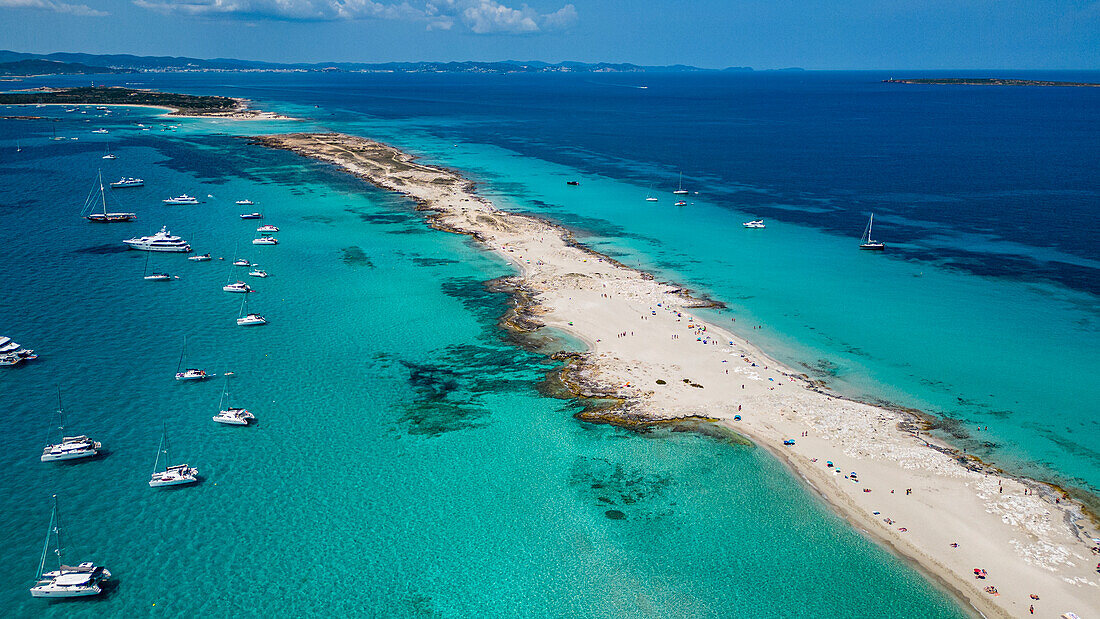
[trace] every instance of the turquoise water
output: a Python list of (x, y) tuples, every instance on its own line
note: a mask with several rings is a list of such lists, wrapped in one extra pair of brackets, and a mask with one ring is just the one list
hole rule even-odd
[[(685, 433), (638, 434), (576, 422), (572, 403), (540, 397), (536, 387), (551, 364), (508, 343), (495, 324), (508, 301), (482, 284), (510, 271), (463, 237), (430, 230), (408, 203), (318, 164), (217, 133), (225, 124), (183, 120), (179, 131), (159, 131), (161, 122), (134, 109), (91, 122), (55, 108), (34, 113), (58, 118), (57, 132), (81, 140), (49, 142), (49, 124), (0, 120), (0, 289), (2, 332), (39, 351), (42, 359), (0, 374), (5, 449), (0, 453), (1, 553), (15, 574), (0, 591), (5, 616), (258, 615), (454, 616), (961, 616), (945, 594), (831, 514), (774, 460), (758, 449)], [(68, 559), (101, 561), (115, 573), (115, 585), (101, 598), (51, 604), (28, 596), (49, 514), (49, 494), (60, 496)], [(55, 386), (61, 386), (70, 429), (104, 441), (108, 454), (93, 461), (51, 466), (36, 459), (52, 424)], [(120, 239), (154, 232), (163, 224), (221, 260), (194, 264), (177, 255), (154, 255), (153, 267), (180, 276), (170, 283), (142, 281), (145, 254), (123, 250)], [(95, 226), (75, 216), (99, 167), (109, 179), (125, 174), (145, 177), (146, 188), (110, 192), (122, 209), (138, 212), (138, 222)], [(234, 402), (250, 409), (260, 421), (250, 429), (218, 426), (208, 419), (216, 412), (222, 381), (178, 384), (172, 378), (185, 334), (188, 364), (221, 373), (230, 368)], [(147, 487), (162, 423), (168, 426), (176, 459), (198, 467), (204, 481), (197, 486), (156, 491)], [(255, 281), (249, 307), (271, 320), (264, 328), (237, 328), (240, 297), (222, 292), (235, 253), (259, 263), (272, 277)], [(241, 221), (233, 201), (248, 196), (281, 228), (278, 247), (252, 247), (255, 222)], [(486, 149), (469, 147), (446, 161), (469, 164), (479, 177), (506, 173)], [(162, 206), (160, 199), (183, 192), (204, 198), (200, 206)], [(106, 125), (119, 160), (102, 161), (104, 139), (88, 131)], [(530, 206), (514, 192), (488, 188), (508, 205)], [(299, 124), (272, 123), (232, 127), (256, 133)], [(405, 138), (431, 148), (430, 137), (409, 133)]]

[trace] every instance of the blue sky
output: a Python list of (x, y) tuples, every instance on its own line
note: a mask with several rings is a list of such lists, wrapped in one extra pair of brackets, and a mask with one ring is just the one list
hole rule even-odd
[(627, 62), (642, 64), (689, 64), (706, 67), (751, 66), (757, 68), (802, 67), (816, 69), (1100, 69), (1100, 0), (698, 0), (689, 3), (664, 0), (528, 0), (527, 4), (506, 0), (103, 0), (0, 0), (0, 48), (41, 53), (59, 51), (235, 58), (292, 62), (534, 59)]

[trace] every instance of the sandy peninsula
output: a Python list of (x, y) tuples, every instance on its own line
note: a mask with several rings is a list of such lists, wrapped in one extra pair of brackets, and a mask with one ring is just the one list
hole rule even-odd
[(1009, 477), (924, 434), (920, 419), (903, 411), (891, 410), (845, 399), (767, 357), (763, 352), (719, 326), (700, 319), (692, 312), (707, 303), (681, 288), (611, 260), (577, 243), (566, 229), (535, 217), (501, 211), (476, 194), (474, 184), (452, 170), (418, 163), (412, 156), (379, 142), (342, 134), (292, 134), (258, 137), (259, 143), (334, 164), (377, 186), (400, 193), (416, 201), (434, 227), (470, 235), (517, 267), (519, 275), (508, 279), (516, 301), (512, 323), (530, 331), (546, 326), (569, 332), (589, 344), (586, 352), (571, 356), (561, 378), (577, 395), (609, 399), (619, 404), (579, 415), (590, 420), (640, 426), (694, 417), (727, 427), (773, 452), (853, 525), (904, 557), (959, 598), (967, 606), (988, 617), (1058, 617), (1072, 611), (1086, 619), (1100, 612), (1098, 528), (1079, 504), (1052, 487), (1035, 481)]

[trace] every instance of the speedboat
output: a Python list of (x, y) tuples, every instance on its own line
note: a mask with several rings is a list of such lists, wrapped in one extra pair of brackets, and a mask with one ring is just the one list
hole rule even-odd
[(254, 202), (250, 200), (246, 199), (241, 199), (243, 200), (238, 200), (234, 203), (237, 205), (254, 205)]
[(279, 228), (272, 224), (267, 224), (257, 228), (257, 232), (265, 233), (274, 232), (278, 232)]
[(155, 235), (132, 238), (122, 241), (133, 249), (149, 251), (174, 252), (180, 252), (184, 253), (192, 251), (190, 245), (180, 237), (172, 235), (165, 226)]
[(242, 408), (233, 408), (231, 407), (226, 410), (221, 410), (218, 415), (211, 418), (214, 422), (231, 425), (248, 425), (249, 421), (255, 419), (255, 416), (247, 410)]
[(761, 218), (760, 220), (755, 220), (743, 223), (743, 227), (748, 228), (754, 228), (761, 229), (765, 228), (764, 222)]
[(202, 380), (216, 376), (213, 373), (209, 374), (205, 372), (205, 370), (194, 368), (189, 368), (175, 373), (175, 379), (183, 381), (198, 380)]
[(197, 198), (184, 194), (180, 194), (182, 195), (163, 200), (162, 202), (167, 205), (192, 205), (199, 204), (199, 200)]
[(186, 464), (168, 466), (165, 470), (152, 473), (149, 483), (149, 487), (159, 487), (188, 484), (196, 482), (198, 473), (197, 469), (190, 467)]
[(235, 266), (244, 266), (242, 267), (254, 266), (247, 259), (237, 259), (231, 263)]
[(110, 132), (106, 129), (102, 129), (92, 130), (91, 133), (96, 134), (106, 134)]
[(203, 261), (211, 261), (211, 256), (208, 252), (206, 254), (188, 257), (187, 259), (190, 261), (200, 262)]
[(255, 277), (265, 278), (269, 276), (266, 271), (259, 269), (256, 269), (249, 271), (248, 275)]
[(687, 205), (687, 202), (683, 200), (680, 200), (675, 203), (675, 206), (683, 206)]
[(69, 460), (95, 456), (102, 447), (101, 443), (90, 439), (85, 435), (71, 437), (67, 436), (63, 437), (61, 443), (54, 445), (47, 445), (43, 451), (39, 461), (46, 462)]
[(110, 188), (117, 188), (140, 187), (144, 185), (144, 179), (129, 177), (124, 177), (119, 180), (110, 184)]
[(171, 281), (171, 276), (166, 273), (155, 272), (148, 275), (143, 276), (143, 279), (147, 281)]
[(252, 244), (257, 245), (274, 245), (278, 244), (278, 240), (275, 238), (267, 234), (265, 234), (260, 237), (252, 240)]
[(238, 281), (233, 283), (223, 286), (223, 291), (234, 293), (251, 293), (253, 290), (246, 282)]
[(238, 326), (245, 326), (262, 325), (267, 323), (266, 319), (261, 315), (254, 313), (250, 313), (242, 317), (238, 318), (236, 322)]
[(102, 159), (111, 160), (117, 159), (117, 156), (113, 154), (109, 153), (103, 156), (102, 155)]
[(252, 219), (262, 219), (261, 213), (257, 212), (250, 213), (240, 214), (240, 218), (245, 220)]
[(648, 202), (657, 202), (660, 200), (656, 197), (650, 196), (644, 199)]

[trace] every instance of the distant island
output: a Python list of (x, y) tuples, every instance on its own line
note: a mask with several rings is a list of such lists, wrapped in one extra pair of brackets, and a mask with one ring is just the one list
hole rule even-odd
[(881, 80), (885, 83), (916, 84), (949, 85), (1009, 86), (1036, 86), (1059, 87), (1100, 87), (1100, 83), (1093, 83), (1058, 81), (1030, 80), (993, 78), (917, 78), (915, 79), (893, 79)]
[(0, 105), (58, 104), (63, 105), (128, 105), (170, 108), (172, 115), (187, 116), (220, 117), (238, 119), (264, 119), (287, 118), (271, 113), (248, 109), (247, 100), (220, 96), (199, 96), (120, 87), (93, 87), (53, 88), (46, 87), (0, 94)]
[(91, 74), (127, 73), (136, 73), (136, 70), (111, 68), (103, 66), (90, 66), (86, 64), (37, 59), (24, 59), (11, 62), (0, 62), (0, 77), (24, 77), (44, 75), (68, 75)]
[[(508, 60), (493, 62), (397, 62), (375, 63), (336, 62), (320, 63), (278, 63), (221, 58), (211, 59), (159, 56), (140, 56), (125, 54), (106, 55), (62, 52), (46, 54), (34, 54), (0, 50), (0, 64), (32, 60), (60, 63), (95, 65), (103, 70), (97, 72), (201, 72), (222, 71), (245, 72), (355, 72), (378, 73), (677, 73), (700, 72), (753, 72), (752, 67), (729, 67), (722, 69), (708, 69), (685, 65), (649, 66), (626, 63), (545, 62)], [(44, 71), (25, 75), (52, 73)]]

